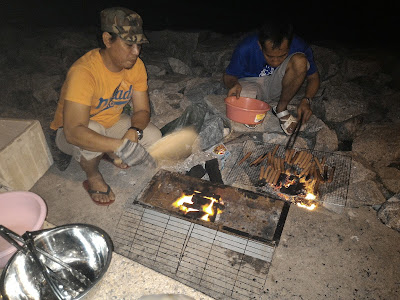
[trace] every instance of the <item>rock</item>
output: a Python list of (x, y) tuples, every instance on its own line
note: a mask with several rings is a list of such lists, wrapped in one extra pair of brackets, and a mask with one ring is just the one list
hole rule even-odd
[[(339, 154), (337, 145), (352, 145), (347, 153), (353, 157), (349, 186), (343, 184), (337, 188), (348, 190), (347, 202), (351, 207), (370, 206), (380, 207), (379, 218), (393, 228), (398, 228), (399, 217), (396, 206), (386, 199), (399, 192), (400, 172), (400, 107), (399, 103), (400, 91), (395, 89), (400, 77), (399, 66), (395, 58), (386, 58), (388, 71), (384, 70), (376, 59), (369, 56), (343, 54), (345, 52), (311, 44), (320, 73), (321, 85), (312, 105), (313, 115), (297, 139), (295, 147)], [(222, 75), (229, 62), (235, 46), (243, 35), (225, 35), (205, 32), (163, 31), (145, 31), (150, 43), (144, 45), (140, 56), (146, 65), (152, 113), (151, 120), (160, 129), (194, 107), (192, 114), (206, 106), (207, 110), (198, 119), (207, 121), (202, 126), (199, 139), (203, 149), (223, 139), (224, 128), (229, 127), (236, 134), (273, 144), (286, 145), (288, 138), (282, 131), (277, 118), (268, 112), (262, 124), (251, 130), (242, 124), (227, 119), (224, 100), (227, 91), (222, 83)], [(60, 90), (68, 68), (80, 57), (88, 51), (98, 46), (94, 28), (63, 28), (62, 32), (47, 29), (33, 30), (11, 27), (2, 32), (0, 65), (2, 72), (0, 76), (0, 88), (5, 92), (2, 99), (5, 109), (0, 111), (0, 116), (16, 115), (21, 118), (37, 118), (41, 120), (44, 130), (48, 130), (49, 116), (53, 115)], [(327, 209), (340, 213), (344, 207), (335, 202), (345, 203), (346, 199), (337, 199), (335, 192), (330, 191), (323, 195), (323, 204)], [(296, 107), (305, 92), (304, 83), (287, 108), (296, 116)]]
[(351, 183), (356, 183), (364, 181), (371, 180), (372, 181), (376, 179), (376, 173), (360, 162), (353, 158), (351, 167), (350, 180)]
[(357, 116), (353, 117), (344, 121), (336, 123), (333, 123), (332, 126), (334, 127), (337, 134), (338, 139), (342, 141), (352, 141), (363, 127), (364, 118), (361, 114)]
[(400, 170), (396, 168), (392, 167), (382, 167), (377, 170), (377, 172), (382, 182), (385, 187), (386, 188), (393, 193), (399, 194), (400, 192)]
[(146, 64), (146, 68), (148, 76), (149, 77), (157, 76), (161, 76), (166, 75), (167, 72), (166, 69), (164, 69), (156, 65), (148, 64)]
[(85, 35), (83, 35), (79, 32), (71, 30), (64, 30), (59, 33), (54, 46), (55, 49), (61, 49), (61, 50), (70, 48), (85, 49), (83, 48), (91, 49), (95, 48), (99, 46), (95, 37), (96, 33), (94, 28), (90, 28), (90, 34), (95, 38), (89, 38)]
[(170, 93), (184, 93), (185, 90), (187, 86), (188, 80), (189, 82), (192, 78), (191, 77), (180, 74), (167, 74), (166, 76), (158, 77), (157, 79), (163, 80), (163, 92), (167, 94)]
[(365, 180), (363, 181), (353, 182), (349, 184), (348, 194), (347, 198), (347, 202), (349, 207), (357, 207), (378, 205), (383, 204), (386, 200), (382, 194), (378, 186), (375, 181), (369, 180)]
[(221, 82), (218, 82), (211, 78), (212, 79), (206, 78), (196, 78), (192, 79), (187, 83), (186, 88), (184, 92), (185, 97), (186, 97), (192, 102), (203, 102), (206, 96), (211, 95), (209, 94), (214, 94), (221, 90), (222, 84)]
[(42, 89), (34, 90), (33, 92), (33, 96), (38, 102), (43, 104), (48, 103), (54, 102), (55, 103), (58, 101), (59, 97), (59, 93), (52, 88), (47, 88), (49, 89)]
[(219, 36), (217, 38), (208, 40), (203, 43), (199, 44), (193, 56), (193, 62), (194, 66), (200, 66), (204, 68), (206, 72), (212, 73), (223, 70), (227, 67), (230, 61), (233, 50), (237, 40), (232, 40), (232, 38)]
[(182, 108), (182, 102), (186, 101), (185, 100), (185, 98), (183, 94), (181, 93), (169, 93), (164, 96), (166, 96), (165, 99), (166, 103), (168, 103), (172, 108), (177, 109)]
[(338, 139), (335, 131), (330, 129), (326, 126), (319, 131), (318, 131), (315, 144), (314, 150), (329, 152), (333, 152), (337, 150), (338, 148)]
[[(278, 144), (284, 146), (286, 145), (288, 138), (285, 134), (281, 133), (277, 133), (271, 132), (269, 133), (263, 133), (262, 137), (263, 141), (263, 142), (271, 144)], [(307, 142), (304, 138), (300, 137), (299, 136), (296, 140), (295, 148), (307, 148)]]
[(156, 116), (160, 115), (164, 113), (172, 113), (174, 109), (174, 108), (169, 105), (166, 100), (167, 98), (166, 94), (158, 90), (155, 90), (151, 92), (150, 91), (149, 95), (151, 103), (152, 111)]
[(387, 95), (383, 95), (380, 97), (381, 103), (382, 106), (387, 110), (386, 119), (385, 121), (388, 122), (400, 123), (400, 104), (399, 106), (400, 92), (398, 91), (393, 91), (391, 94)]
[(172, 57), (168, 57), (168, 61), (174, 73), (176, 73), (184, 75), (191, 75), (192, 73), (192, 72), (189, 66), (180, 60)]
[(379, 209), (377, 214), (379, 219), (386, 225), (391, 228), (400, 232), (400, 195), (398, 194), (397, 194), (384, 203)]
[(351, 80), (359, 77), (368, 76), (373, 76), (382, 70), (380, 63), (376, 59), (369, 57), (349, 57), (344, 60), (342, 67), (341, 73), (344, 74), (346, 80)]
[(332, 122), (341, 122), (362, 114), (368, 113), (367, 106), (364, 100), (363, 91), (356, 85), (348, 82), (338, 86), (328, 85), (325, 90), (323, 98), (323, 103), (325, 110), (325, 117), (327, 121)]
[(199, 34), (198, 32), (181, 32), (166, 30), (161, 31), (145, 31), (145, 33), (150, 42), (150, 43), (144, 46), (144, 51), (150, 51), (154, 50), (163, 51), (167, 55), (179, 59), (190, 66), (193, 54), (196, 49), (198, 44)]
[(355, 153), (357, 153), (367, 161), (369, 162), (372, 167), (376, 168), (389, 166), (390, 164), (399, 160), (400, 154), (400, 123), (382, 124), (373, 123), (365, 126), (363, 130), (353, 142), (352, 149)]
[(343, 60), (337, 53), (330, 49), (314, 45), (310, 48), (312, 48), (316, 63), (319, 71), (320, 77), (322, 81), (328, 80), (339, 73), (341, 64)]

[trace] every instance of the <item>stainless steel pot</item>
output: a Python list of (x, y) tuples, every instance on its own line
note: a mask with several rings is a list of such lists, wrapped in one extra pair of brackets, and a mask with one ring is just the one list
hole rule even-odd
[[(100, 280), (108, 269), (111, 260), (113, 248), (112, 241), (106, 232), (99, 228), (88, 224), (69, 224), (50, 229), (39, 231), (34, 238), (34, 245), (39, 251), (39, 258), (54, 276), (56, 282), (63, 294), (63, 299), (82, 299)], [(36, 300), (59, 299), (55, 295), (42, 273), (39, 266), (35, 263), (31, 256), (23, 251), (19, 250), (14, 254), (5, 267), (1, 276), (0, 289), (3, 299), (14, 300), (28, 299)], [(81, 279), (76, 277), (76, 272), (86, 279), (83, 285)], [(40, 254), (44, 251), (54, 258), (50, 259), (47, 255)], [(58, 259), (62, 263), (57, 263)]]

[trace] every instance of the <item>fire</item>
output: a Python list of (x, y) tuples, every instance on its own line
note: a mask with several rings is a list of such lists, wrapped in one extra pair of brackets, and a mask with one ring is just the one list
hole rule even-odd
[(316, 204), (312, 203), (311, 205), (301, 203), (297, 203), (297, 206), (305, 208), (309, 210), (314, 210), (316, 208)]
[[(316, 202), (317, 196), (313, 194), (315, 185), (315, 180), (308, 180), (304, 177), (299, 177), (294, 175), (287, 170), (285, 173), (286, 176), (282, 178), (282, 179), (276, 186), (272, 186), (277, 193), (279, 197), (295, 203), (297, 206), (305, 208), (309, 210), (314, 210), (317, 206)], [(287, 194), (281, 192), (281, 188), (290, 188), (290, 186), (294, 185), (298, 182), (304, 185), (305, 193), (298, 194), (293, 197)]]
[[(212, 217), (216, 214), (222, 213), (222, 211), (218, 206), (216, 210), (216, 205), (223, 205), (222, 200), (207, 196), (203, 195), (198, 191), (194, 191), (193, 195), (186, 195), (184, 194), (173, 203), (172, 206), (177, 208), (181, 211), (183, 211), (185, 215), (192, 212), (199, 212), (204, 214), (200, 219), (204, 221), (210, 221), (210, 217)], [(208, 199), (208, 203), (201, 205), (193, 200), (194, 196), (199, 196), (201, 200)], [(195, 206), (193, 207), (190, 206)]]
[[(185, 206), (184, 204), (191, 204), (195, 203), (192, 200), (193, 194), (189, 196), (188, 195), (184, 195), (176, 200), (172, 205), (175, 207), (179, 207), (180, 209), (181, 210), (185, 212), (189, 212), (191, 209)], [(196, 211), (198, 210), (194, 209), (192, 209)]]

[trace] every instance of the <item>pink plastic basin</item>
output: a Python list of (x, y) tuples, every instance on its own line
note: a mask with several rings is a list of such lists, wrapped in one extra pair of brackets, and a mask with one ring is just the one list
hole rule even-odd
[(236, 96), (232, 96), (225, 99), (226, 109), (226, 114), (228, 118), (234, 121), (239, 123), (253, 125), (261, 123), (264, 119), (266, 114), (271, 107), (266, 103), (260, 100), (255, 99), (251, 98), (243, 97), (236, 98)]
[[(0, 193), (0, 224), (10, 229), (20, 235), (21, 235), (27, 231), (32, 231), (41, 229), (47, 214), (47, 208), (43, 199), (37, 195), (31, 192), (20, 191)], [(0, 237), (0, 268), (4, 268), (4, 267), (8, 261), (16, 251), (16, 248)]]

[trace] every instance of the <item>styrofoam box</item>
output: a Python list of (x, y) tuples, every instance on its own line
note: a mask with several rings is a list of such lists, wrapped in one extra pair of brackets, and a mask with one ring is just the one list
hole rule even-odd
[(0, 118), (0, 184), (14, 190), (27, 191), (32, 188), (35, 183), (40, 179), (53, 163), (53, 159), (48, 146), (41, 126), (39, 120), (12, 119), (6, 118)]

